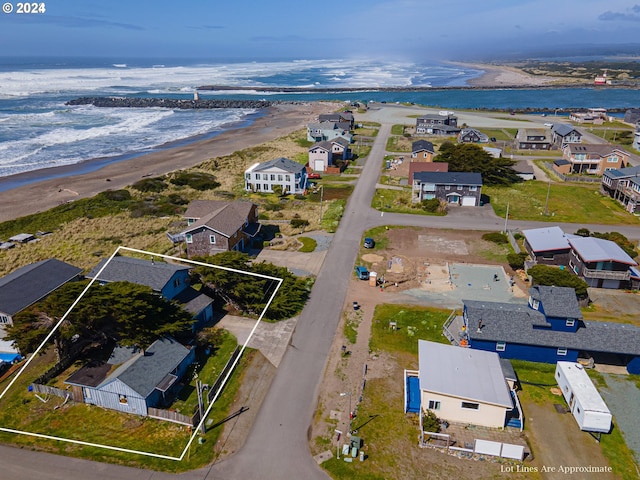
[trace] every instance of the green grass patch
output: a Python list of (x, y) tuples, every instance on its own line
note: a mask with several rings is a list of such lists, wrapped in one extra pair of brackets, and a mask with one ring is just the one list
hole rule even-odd
[[(353, 130), (354, 136), (372, 137), (376, 137), (378, 135), (379, 129), (377, 128), (367, 128), (363, 126), (363, 128), (357, 128)], [(355, 138), (354, 141), (357, 141), (357, 138)]]
[(404, 188), (401, 190), (380, 188), (376, 190), (371, 203), (371, 207), (380, 211), (398, 213), (404, 213), (426, 215), (434, 215), (441, 216), (446, 213), (434, 213), (423, 210), (420, 204), (411, 204), (411, 198), (412, 192), (410, 188)]
[(490, 138), (496, 138), (496, 141), (501, 142), (503, 141), (508, 142), (512, 141), (515, 137), (517, 133), (517, 129), (480, 129), (481, 132), (485, 134)]
[(317, 246), (317, 242), (315, 239), (308, 237), (298, 237), (298, 240), (303, 244), (302, 246), (298, 251), (302, 252), (307, 253), (313, 252), (316, 248)]
[(397, 152), (412, 152), (411, 140), (406, 138), (402, 136), (389, 135), (386, 146), (386, 151)]
[(391, 130), (391, 134), (394, 135), (403, 135), (405, 131), (405, 127), (406, 128), (410, 126), (399, 124), (397, 124), (392, 126)]
[(483, 194), (488, 195), (495, 213), (499, 216), (504, 218), (509, 203), (509, 218), (520, 220), (530, 220), (547, 221), (555, 223), (563, 222), (583, 224), (587, 223), (637, 225), (638, 221), (634, 216), (625, 211), (621, 205), (611, 198), (601, 195), (598, 191), (599, 185), (585, 185), (551, 184), (547, 209), (548, 215), (544, 216), (548, 186), (548, 182), (528, 181), (508, 187), (483, 187)]
[(552, 394), (549, 389), (552, 387), (558, 387), (554, 376), (555, 368), (555, 364), (531, 362), (520, 360), (511, 360), (513, 367), (516, 372), (522, 386), (522, 390), (518, 394), (521, 400), (537, 403), (556, 403), (563, 398)]
[(328, 209), (324, 214), (321, 223), (323, 229), (330, 233), (334, 233), (337, 229), (344, 212), (346, 204), (346, 200), (343, 199), (335, 201), (330, 204)]
[(347, 310), (345, 314), (345, 319), (343, 327), (343, 332), (344, 336), (351, 344), (355, 344), (357, 340), (358, 328), (362, 320), (362, 314), (361, 310), (354, 311), (352, 310)]
[[(372, 334), (369, 347), (373, 351), (385, 351), (395, 353), (405, 352), (418, 355), (418, 339), (448, 344), (449, 343), (442, 333), (443, 325), (450, 314), (450, 310), (402, 305), (388, 304), (378, 304), (375, 309), (372, 326)], [(397, 329), (393, 330), (389, 328), (389, 321), (396, 321)]]

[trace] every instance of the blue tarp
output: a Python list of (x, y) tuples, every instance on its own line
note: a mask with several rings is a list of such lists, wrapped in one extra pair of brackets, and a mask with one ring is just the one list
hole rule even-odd
[(15, 360), (19, 360), (21, 357), (21, 355), (17, 353), (0, 353), (0, 361), (4, 361), (9, 363), (13, 363)]
[(419, 412), (421, 399), (420, 391), (419, 378), (414, 376), (407, 376), (407, 412), (411, 412), (415, 413)]

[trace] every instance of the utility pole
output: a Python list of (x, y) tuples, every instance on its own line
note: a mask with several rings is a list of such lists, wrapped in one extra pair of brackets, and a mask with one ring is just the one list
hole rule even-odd
[(509, 208), (510, 204), (508, 200), (507, 206), (505, 218), (504, 231), (505, 235), (507, 233), (507, 229), (509, 212)]

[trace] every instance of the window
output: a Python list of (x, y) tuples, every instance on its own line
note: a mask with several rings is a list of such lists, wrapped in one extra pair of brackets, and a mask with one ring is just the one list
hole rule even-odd
[(575, 319), (567, 319), (566, 322), (566, 326), (569, 327), (573, 327), (575, 324)]
[(250, 180), (250, 173), (246, 173), (245, 176), (246, 180)]
[(91, 389), (84, 387), (83, 388), (83, 395), (85, 399), (91, 399)]
[(257, 183), (256, 186), (256, 190), (259, 191), (261, 190), (261, 184)]
[(215, 244), (216, 242), (216, 240), (215, 235), (210, 235), (210, 244)]
[(273, 181), (275, 181), (276, 177), (275, 174), (271, 174), (270, 176), (270, 180)]
[(539, 310), (539, 301), (534, 299), (531, 296), (529, 299), (529, 303), (531, 307), (535, 310)]
[(469, 189), (471, 191), (477, 191), (477, 186), (470, 186)]
[(281, 182), (283, 181), (283, 175), (279, 174), (278, 175), (278, 181)]
[(185, 235), (186, 243), (190, 244), (193, 243), (193, 238), (192, 234), (187, 234)]
[(428, 409), (431, 410), (440, 410), (441, 406), (441, 402), (440, 401), (430, 400), (428, 402)]
[(466, 409), (478, 410), (479, 409), (479, 405), (478, 403), (466, 402), (461, 402), (461, 408)]
[(270, 189), (268, 184), (263, 184), (263, 190), (265, 191), (269, 191)]
[(258, 180), (262, 179), (261, 178), (259, 173), (256, 173), (255, 175), (255, 179)]
[(177, 288), (179, 285), (180, 287), (181, 282), (180, 278), (176, 278), (173, 283), (173, 286)]
[(119, 395), (119, 403), (124, 405), (128, 405), (128, 400), (126, 395)]
[(285, 175), (285, 179), (288, 183), (290, 180), (290, 175)]
[(4, 324), (9, 323), (9, 316), (5, 315), (0, 315), (0, 323)]
[(496, 345), (496, 351), (501, 352), (505, 351), (506, 349), (506, 342), (497, 342)]
[(610, 156), (612, 157), (608, 157), (607, 160), (608, 163), (618, 163), (619, 160), (617, 156)]
[(558, 348), (557, 351), (557, 355), (560, 356), (566, 356), (567, 354), (567, 349), (565, 348)]
[(189, 218), (187, 221), (188, 226), (189, 226), (196, 222), (196, 219), (192, 218)]
[(451, 186), (449, 185), (445, 185), (445, 190), (450, 190), (451, 188)]

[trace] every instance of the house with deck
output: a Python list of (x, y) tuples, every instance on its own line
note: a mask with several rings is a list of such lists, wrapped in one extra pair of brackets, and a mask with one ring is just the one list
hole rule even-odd
[(307, 125), (307, 141), (320, 142), (326, 140), (332, 140), (336, 138), (343, 138), (350, 144), (353, 140), (352, 134), (350, 132), (350, 124), (348, 123), (323, 121), (321, 122), (314, 122)]
[(195, 359), (195, 349), (185, 347), (172, 338), (167, 337), (158, 339), (145, 350), (129, 347), (115, 347), (108, 361), (96, 364), (91, 363), (84, 366), (67, 378), (64, 383), (71, 386), (74, 401), (80, 402), (129, 413), (145, 416), (149, 415), (149, 408), (159, 408), (169, 406), (180, 389), (180, 382)]
[(354, 117), (352, 111), (344, 111), (342, 112), (338, 112), (326, 114), (322, 114), (318, 115), (318, 122), (330, 122), (342, 124), (346, 124), (348, 127), (348, 129), (352, 129), (354, 125)]
[(412, 203), (417, 203), (431, 199), (436, 198), (448, 204), (455, 204), (465, 206), (479, 206), (480, 202), (482, 185), (482, 177), (480, 173), (474, 172), (417, 172), (413, 174), (412, 191)]
[(582, 237), (576, 236), (568, 239), (571, 249), (568, 267), (577, 275), (585, 280), (590, 287), (615, 289), (626, 288), (632, 288), (632, 277), (636, 278), (640, 277), (640, 272), (637, 268), (638, 264), (615, 242), (594, 237)]
[(444, 326), (443, 332), (454, 345), (464, 345), (474, 349), (495, 352), (502, 358), (515, 359), (554, 364), (559, 361), (579, 362), (589, 366), (595, 363), (624, 366), (629, 373), (640, 374), (640, 328), (630, 324), (584, 321), (573, 288), (545, 286), (534, 286), (529, 291), (530, 295), (527, 303), (516, 303), (463, 300), (463, 315), (451, 316)]
[(563, 159), (567, 160), (563, 167), (554, 167), (555, 170), (563, 174), (581, 174), (602, 175), (605, 171), (624, 168), (629, 162), (630, 155), (622, 149), (613, 145), (603, 144), (584, 144), (568, 143), (563, 148)]
[(605, 170), (602, 177), (600, 191), (614, 199), (623, 205), (628, 212), (633, 214), (640, 213), (640, 166), (636, 166), (619, 169)]
[(251, 241), (260, 232), (260, 224), (258, 220), (258, 206), (252, 202), (244, 201), (232, 201), (194, 200), (190, 204), (183, 216), (187, 219), (188, 228), (180, 234), (186, 243), (188, 257), (212, 255), (226, 251), (245, 251), (250, 245)]
[[(468, 349), (450, 345), (422, 340), (418, 340), (419, 372), (405, 371), (405, 381), (409, 382), (405, 391), (405, 411), (433, 412), (439, 419), (454, 423), (477, 425), (492, 428), (504, 428), (512, 417), (522, 418), (522, 415), (514, 412), (518, 404), (514, 400), (515, 392), (510, 389), (498, 355), (494, 352)], [(415, 389), (419, 389), (419, 398), (416, 394)], [(412, 396), (416, 400), (409, 402)]]
[(194, 289), (190, 284), (189, 271), (192, 267), (158, 261), (154, 259), (148, 260), (124, 256), (115, 256), (110, 260), (105, 258), (87, 274), (88, 278), (94, 279), (101, 284), (123, 281), (146, 286), (159, 294), (169, 301), (175, 301), (181, 304), (184, 309), (192, 314), (194, 318), (193, 330), (199, 330), (213, 318), (213, 299), (205, 294)]
[(283, 194), (303, 194), (307, 187), (308, 176), (306, 166), (287, 158), (282, 157), (261, 163), (255, 163), (245, 171), (245, 190), (248, 191), (267, 193), (273, 193), (273, 187), (277, 185), (282, 187)]

